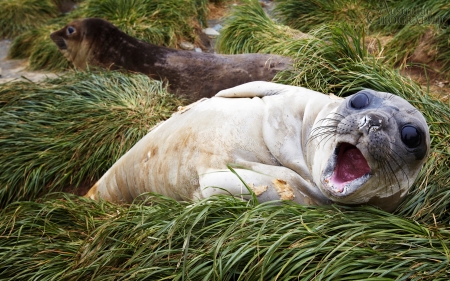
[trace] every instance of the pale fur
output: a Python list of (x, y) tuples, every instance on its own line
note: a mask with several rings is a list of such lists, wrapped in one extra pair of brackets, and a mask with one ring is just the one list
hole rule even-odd
[[(322, 137), (310, 139), (311, 132), (323, 119), (332, 115), (344, 100), (331, 95), (325, 95), (305, 88), (282, 85), (266, 82), (252, 82), (219, 92), (215, 97), (201, 100), (180, 111), (151, 131), (113, 165), (110, 169), (95, 185), (86, 196), (95, 199), (101, 198), (116, 202), (130, 202), (144, 192), (156, 192), (180, 200), (187, 200), (205, 198), (221, 193), (249, 199), (244, 182), (251, 187), (264, 187), (257, 198), (261, 201), (288, 199), (300, 204), (311, 205), (329, 204), (333, 201), (323, 193), (321, 185), (322, 173), (336, 146), (337, 136), (331, 137), (325, 142)], [(372, 196), (387, 197), (400, 190), (402, 194), (410, 185), (387, 191), (379, 186), (376, 180), (368, 184), (358, 194), (342, 203), (361, 203), (368, 202)], [(413, 171), (407, 171), (411, 177), (415, 177), (420, 167)], [(229, 168), (233, 168), (243, 181), (243, 183)], [(370, 163), (370, 157), (366, 157)]]

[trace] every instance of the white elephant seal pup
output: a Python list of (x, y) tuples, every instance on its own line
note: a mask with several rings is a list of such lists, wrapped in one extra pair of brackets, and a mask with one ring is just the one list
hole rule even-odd
[(402, 98), (388, 93), (364, 90), (344, 99), (322, 94), (308, 89), (265, 82), (250, 82), (218, 93), (215, 97), (198, 101), (157, 126), (116, 162), (90, 190), (86, 196), (95, 199), (101, 198), (115, 202), (130, 202), (143, 192), (155, 192), (180, 200), (204, 198), (221, 193), (227, 193), (248, 198), (248, 191), (237, 176), (226, 166), (232, 164), (234, 169), (253, 191), (261, 202), (272, 200), (289, 200), (306, 205), (318, 205), (336, 202), (344, 204), (370, 204), (388, 211), (394, 210), (407, 193), (425, 160), (430, 148), (430, 139), (427, 124), (421, 113)]

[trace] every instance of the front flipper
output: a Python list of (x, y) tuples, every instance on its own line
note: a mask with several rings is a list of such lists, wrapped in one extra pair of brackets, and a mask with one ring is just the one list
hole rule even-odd
[(245, 168), (233, 168), (239, 177), (229, 169), (219, 170), (211, 170), (199, 175), (200, 191), (200, 197), (207, 198), (213, 195), (222, 194), (228, 194), (245, 199), (249, 199), (251, 197), (247, 189), (239, 178), (240, 177), (255, 194), (260, 202), (264, 202), (276, 200), (290, 200), (303, 205), (320, 205), (329, 203), (327, 199), (322, 195), (316, 186), (306, 181), (290, 169), (280, 166), (274, 166), (251, 162), (243, 165)]
[(254, 81), (252, 82), (246, 83), (235, 87), (223, 90), (219, 92), (215, 95), (216, 97), (237, 98), (247, 98), (260, 97), (271, 96), (281, 94), (290, 91), (298, 91), (299, 87), (290, 86), (286, 85), (269, 82), (261, 81)]

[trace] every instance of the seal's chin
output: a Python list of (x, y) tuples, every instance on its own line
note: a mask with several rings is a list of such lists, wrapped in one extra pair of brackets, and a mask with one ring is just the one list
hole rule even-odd
[(336, 148), (333, 155), (330, 159), (323, 175), (323, 180), (326, 190), (334, 197), (344, 197), (353, 193), (369, 180), (371, 170), (366, 159), (357, 147), (348, 143), (340, 143)]

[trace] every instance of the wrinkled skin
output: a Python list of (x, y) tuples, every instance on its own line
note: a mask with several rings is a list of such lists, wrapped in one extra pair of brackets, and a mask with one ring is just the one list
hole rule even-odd
[(429, 152), (430, 142), (428, 127), (422, 115), (406, 101), (392, 94), (365, 90), (344, 99), (326, 95), (303, 88), (264, 82), (253, 82), (219, 92), (214, 98), (201, 100), (176, 113), (169, 119), (157, 126), (116, 162), (92, 188), (85, 197), (116, 202), (130, 202), (144, 192), (155, 192), (180, 200), (190, 200), (204, 198), (217, 194), (230, 194), (247, 199), (249, 193), (238, 177), (226, 166), (230, 164), (257, 196), (260, 202), (275, 200), (289, 200), (306, 205), (319, 205), (337, 202), (344, 204), (371, 204), (387, 211), (393, 211), (405, 196), (415, 179)]
[(88, 66), (96, 66), (111, 69), (121, 69), (145, 74), (155, 79), (168, 81), (170, 92), (194, 101), (204, 97), (210, 97), (221, 90), (252, 81), (270, 81), (280, 71), (290, 69), (292, 62), (290, 58), (275, 55), (261, 54), (222, 55), (172, 49), (143, 42), (126, 34), (107, 21), (95, 18), (87, 18), (72, 22), (58, 31), (53, 32), (50, 36), (64, 56), (79, 69), (84, 70)]

